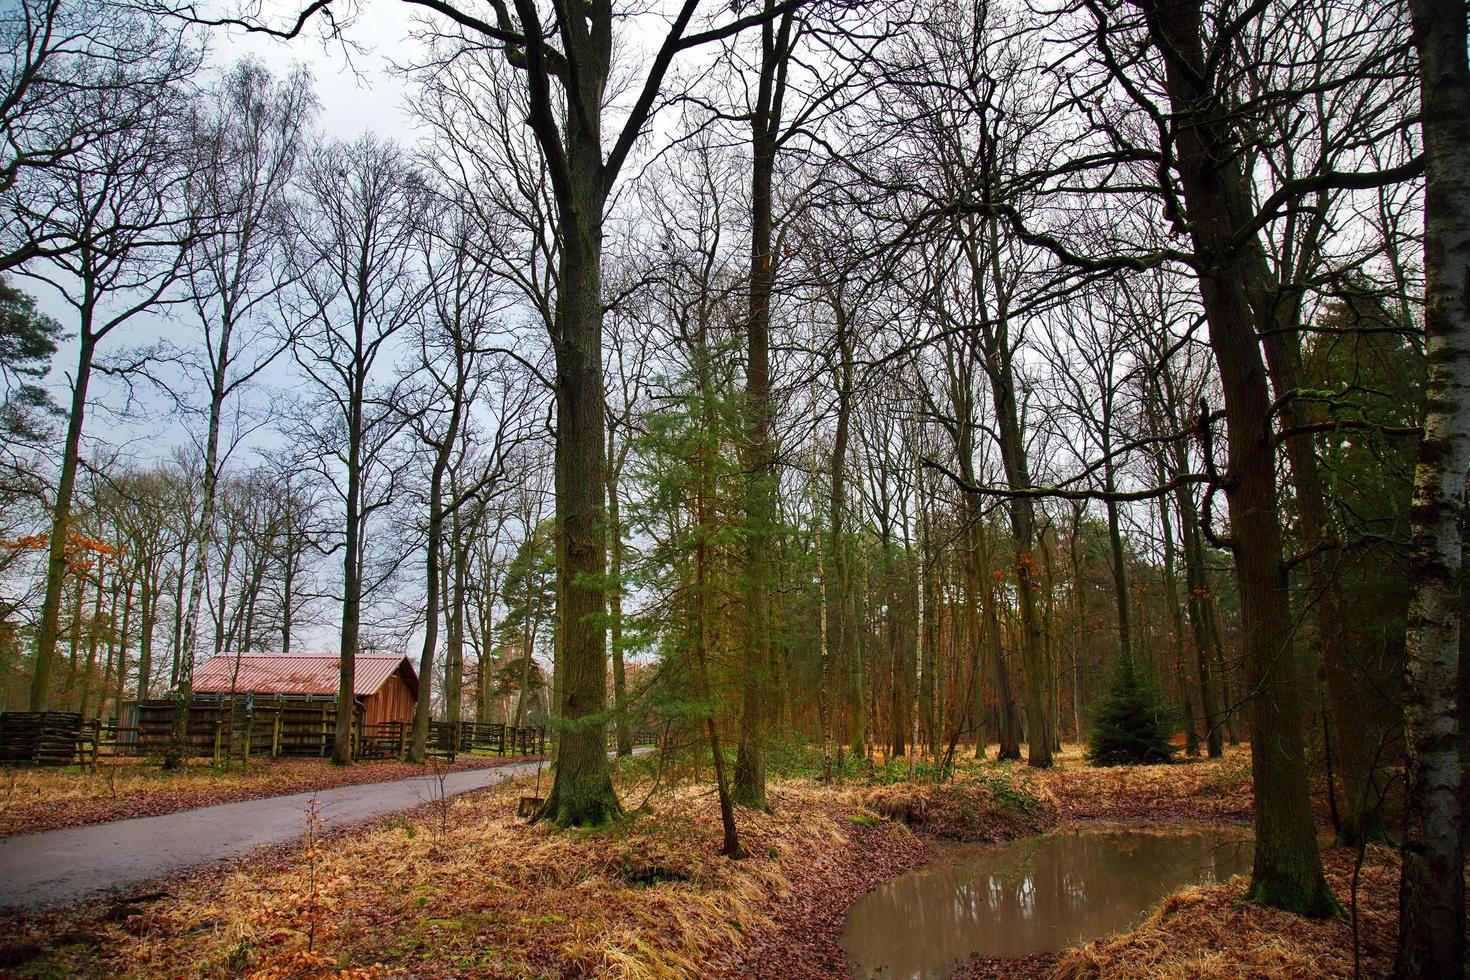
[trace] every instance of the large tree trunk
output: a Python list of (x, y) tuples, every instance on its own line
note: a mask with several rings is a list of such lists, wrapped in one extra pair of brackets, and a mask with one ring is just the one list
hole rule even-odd
[[(756, 102), (751, 115), (752, 139), (751, 230), (745, 409), (748, 429), (745, 464), (749, 480), (746, 505), (746, 628), (742, 685), (742, 709), (733, 784), (734, 799), (745, 806), (769, 810), (765, 782), (766, 703), (771, 688), (773, 648), (770, 585), (773, 572), (770, 556), (774, 542), (776, 475), (771, 429), (770, 378), (770, 309), (775, 270), (773, 235), (773, 175), (781, 113), (781, 95), (777, 77), (784, 74), (793, 14), (787, 12), (778, 25), (768, 22), (762, 28), (762, 54)], [(768, 14), (774, 0), (763, 0)]]
[(1400, 938), (1394, 974), (1403, 978), (1455, 978), (1465, 975), (1464, 807), (1460, 750), (1460, 706), (1463, 550), (1462, 527), (1470, 453), (1470, 67), (1467, 63), (1467, 15), (1461, 0), (1409, 0), (1420, 64), (1422, 120), (1426, 162), (1425, 225), (1425, 328), (1428, 371), (1424, 433), (1418, 452), (1411, 520), (1413, 554), (1407, 640), (1405, 739), (1408, 755), (1408, 793), (1400, 900)]
[(847, 454), (850, 438), (852, 368), (850, 342), (846, 312), (834, 298), (831, 303), (837, 326), (840, 363), (834, 372), (837, 406), (831, 466), (828, 523), (832, 555), (833, 585), (828, 616), (829, 654), (847, 673), (845, 688), (848, 713), (848, 744), (855, 754), (862, 754), (865, 738), (865, 715), (862, 705), (861, 667), (856, 655), (852, 617), (852, 577), (846, 531), (847, 513)]
[[(1028, 764), (1042, 768), (1052, 765), (1052, 749), (1046, 707), (1046, 678), (1044, 639), (1036, 603), (1036, 593), (1040, 588), (1033, 557), (1036, 541), (1035, 503), (1023, 495), (1009, 499), (1008, 506), (1012, 535), (1012, 559), (1021, 623), (1020, 645), (1026, 678), (1026, 733), (1028, 744)], [(971, 257), (972, 267), (979, 274), (984, 267), (996, 285), (996, 318), (982, 325), (985, 359), (1000, 444), (1000, 454), (1007, 483), (1012, 489), (1026, 491), (1033, 487), (1026, 454), (1025, 435), (1017, 397), (1010, 333), (1008, 299), (1003, 284), (1000, 236), (995, 221), (987, 222), (986, 260)]]
[[(1383, 787), (1378, 771), (1378, 745), (1386, 736), (1390, 719), (1377, 717), (1367, 694), (1371, 683), (1360, 665), (1350, 663), (1342, 638), (1343, 608), (1337, 558), (1326, 539), (1330, 530), (1327, 499), (1312, 436), (1303, 434), (1285, 439), (1304, 548), (1330, 546), (1308, 562), (1308, 577), (1313, 599), (1317, 646), (1324, 670), (1337, 756), (1337, 773), (1342, 779), (1346, 812), (1339, 832), (1339, 843), (1353, 847), (1361, 840), (1385, 840), (1386, 834), (1380, 816)], [(1290, 430), (1311, 421), (1299, 408), (1293, 394), (1303, 387), (1300, 329), (1300, 289), (1283, 289), (1271, 282), (1265, 252), (1258, 246), (1246, 249), (1251, 273), (1247, 280), (1258, 317), (1273, 327), (1264, 336), (1264, 348), (1281, 426)]]
[[(560, 210), (561, 247), (554, 343), (556, 367), (556, 521), (562, 561), (558, 599), (559, 652), (555, 673), (559, 675), (554, 695), (560, 704), (554, 784), (541, 815), (563, 825), (597, 824), (622, 812), (611, 783), (603, 729), (606, 703), (605, 582), (605, 415), (602, 362), (602, 283), (601, 256), (604, 203), (599, 118), (595, 112), (568, 112), (566, 123), (567, 161), (570, 188)], [(582, 105), (601, 106), (602, 86), (586, 80)]]
[(1323, 876), (1310, 803), (1303, 750), (1302, 683), (1293, 645), (1278, 507), (1270, 393), (1251, 306), (1242, 281), (1245, 270), (1237, 232), (1249, 221), (1250, 211), (1236, 160), (1230, 120), (1220, 118), (1219, 101), (1204, 87), (1203, 14), (1198, 1), (1166, 5), (1150, 0), (1143, 7), (1152, 42), (1162, 56), (1171, 103), (1177, 118), (1176, 159), (1199, 269), (1200, 290), (1225, 401), (1229, 455), (1226, 489), (1234, 538), (1247, 683), (1249, 687), (1254, 787), (1255, 853), (1250, 899), (1309, 915), (1327, 915), (1336, 907)]
[[(1036, 528), (1034, 503), (1026, 497), (1013, 497), (1008, 506), (1012, 532), (1012, 553), (1020, 613), (1022, 662), (1026, 673), (1026, 733), (1028, 745), (1027, 762), (1034, 767), (1049, 767), (1052, 763), (1052, 746), (1048, 731), (1045, 690), (1044, 641), (1036, 603), (1036, 593), (1040, 587), (1034, 563)], [(1002, 459), (1008, 482), (1014, 489), (1029, 489), (1031, 485), (1018, 407), (1014, 395), (1014, 383), (1007, 351), (991, 378), (1002, 441)]]

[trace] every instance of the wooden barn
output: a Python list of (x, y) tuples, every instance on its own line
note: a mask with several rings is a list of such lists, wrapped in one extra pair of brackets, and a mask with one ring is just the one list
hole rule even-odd
[[(340, 659), (337, 654), (223, 653), (195, 667), (192, 690), (198, 695), (251, 695), (297, 697), (335, 697), (338, 691)], [(359, 654), (355, 659), (354, 697), (360, 725), (377, 725), (396, 722), (411, 723), (420, 686), (414, 666), (406, 656)]]

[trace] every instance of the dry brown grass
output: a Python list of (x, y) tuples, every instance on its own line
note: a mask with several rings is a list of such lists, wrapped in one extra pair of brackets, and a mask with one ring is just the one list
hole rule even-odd
[[(0, 836), (43, 831), (142, 816), (158, 815), (222, 803), (422, 775), (424, 767), (392, 761), (359, 762), (349, 767), (337, 767), (322, 759), (254, 759), (246, 769), (236, 762), (226, 768), (199, 761), (180, 770), (164, 771), (157, 763), (139, 759), (100, 760), (95, 768), (35, 769), (8, 768), (0, 772)], [(448, 769), (485, 768), (522, 757), (462, 757)]]
[[(187, 962), (198, 975), (322, 976), (348, 968), (395, 976), (580, 977), (660, 978), (698, 975), (709, 958), (729, 954), (745, 936), (767, 928), (796, 881), (861, 858), (848, 852), (857, 833), (912, 836), (895, 825), (868, 826), (862, 811), (823, 789), (777, 782), (775, 815), (741, 811), (741, 834), (751, 857), (735, 863), (718, 857), (718, 811), (706, 788), (682, 788), (655, 798), (650, 812), (598, 830), (559, 832), (514, 820), (515, 798), (527, 788), (513, 783), (450, 801), (448, 831), (441, 837), (429, 811), (330, 838), (314, 869), (306, 866), (300, 846), (225, 872), (202, 873), (171, 885), (171, 897), (121, 912), (95, 907), (58, 918), (36, 917), (21, 924), (22, 932), (48, 949), (35, 965), (68, 976), (144, 977), (170, 973)], [(332, 934), (318, 939), (309, 955), (297, 908), (329, 908)], [(47, 938), (61, 932), (85, 941), (58, 949)]]
[(1037, 770), (1018, 764), (1010, 768), (1010, 778), (1042, 801), (1061, 819), (1206, 821), (1211, 822), (1239, 822), (1251, 819), (1251, 798), (1249, 748), (1230, 747), (1221, 760), (1185, 759), (1166, 765), (1093, 768), (1087, 763), (1083, 747), (1068, 744), (1058, 756), (1053, 769)]
[(1033, 796), (1001, 777), (987, 777), (963, 771), (951, 782), (940, 784), (919, 782), (882, 785), (852, 792), (851, 798), (886, 818), (903, 823), (930, 836), (957, 841), (993, 843), (1040, 832), (1055, 822), (1050, 812)]
[[(1218, 886), (1185, 888), (1166, 899), (1157, 911), (1132, 932), (1087, 944), (1063, 953), (1049, 975), (1055, 980), (1083, 980), (1087, 978), (1148, 978), (1152, 980), (1234, 980), (1238, 978), (1350, 978), (1354, 976), (1352, 928), (1347, 916), (1318, 921), (1245, 903), (1246, 877), (1240, 876)], [(1379, 978), (1390, 973), (1397, 928), (1398, 859), (1394, 851), (1377, 847), (1368, 853), (1357, 892), (1362, 976)], [(1339, 900), (1348, 905), (1354, 851), (1333, 848), (1324, 854), (1329, 880)]]
[[(774, 814), (737, 811), (747, 861), (720, 859), (718, 807), (708, 784), (684, 785), (653, 797), (647, 812), (595, 831), (563, 831), (517, 822), (513, 811), (526, 783), (508, 784), (450, 801), (444, 834), (431, 807), (329, 837), (310, 868), (307, 847), (286, 847), (229, 869), (204, 871), (168, 884), (170, 896), (147, 904), (87, 908), (9, 923), (32, 948), (26, 968), (40, 975), (143, 977), (166, 975), (293, 977), (838, 977), (845, 970), (837, 943), (847, 906), (861, 892), (924, 859), (924, 845), (903, 825), (873, 818), (878, 810), (927, 831), (990, 841), (1043, 828), (1052, 814), (1117, 822), (1235, 820), (1249, 809), (1249, 771), (1243, 753), (1232, 752), (1223, 762), (1093, 771), (1074, 749), (1049, 773), (1017, 765), (964, 766), (954, 785), (823, 786), (796, 779), (771, 784)], [(1315, 922), (1243, 904), (1243, 878), (1219, 886), (1181, 890), (1133, 932), (1052, 956), (971, 964), (964, 976), (1145, 977), (1351, 977), (1352, 933), (1345, 920)], [(1398, 862), (1390, 851), (1373, 851), (1364, 870), (1360, 901), (1364, 976), (1383, 976), (1393, 950)], [(1329, 850), (1326, 858), (1335, 893), (1346, 902), (1352, 854)], [(1012, 806), (1022, 788), (1043, 801), (1036, 811)], [(304, 923), (330, 923), (308, 951)], [(629, 806), (643, 799), (638, 787), (621, 786)]]

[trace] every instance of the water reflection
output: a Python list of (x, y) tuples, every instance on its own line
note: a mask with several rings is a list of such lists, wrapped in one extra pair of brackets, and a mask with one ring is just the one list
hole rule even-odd
[(1129, 928), (1149, 908), (1174, 889), (1192, 882), (1213, 883), (1250, 870), (1250, 844), (1217, 832), (1065, 831), (1021, 840), (1004, 846), (952, 845), (938, 847), (933, 862), (885, 884), (853, 905), (843, 943), (856, 977), (912, 978), (918, 980), (946, 977), (955, 962), (973, 955), (1014, 956), (1057, 949)]

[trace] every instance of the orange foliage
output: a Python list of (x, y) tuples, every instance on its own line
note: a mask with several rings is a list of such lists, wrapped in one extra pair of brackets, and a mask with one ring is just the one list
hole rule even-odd
[[(69, 531), (63, 553), (66, 566), (65, 575), (86, 575), (92, 570), (95, 560), (88, 555), (95, 555), (97, 561), (123, 556), (125, 550), (98, 539), (89, 537), (76, 531)], [(0, 539), (0, 548), (11, 550), (44, 551), (50, 547), (50, 535), (45, 533), (31, 535), (24, 535), (14, 539)]]

